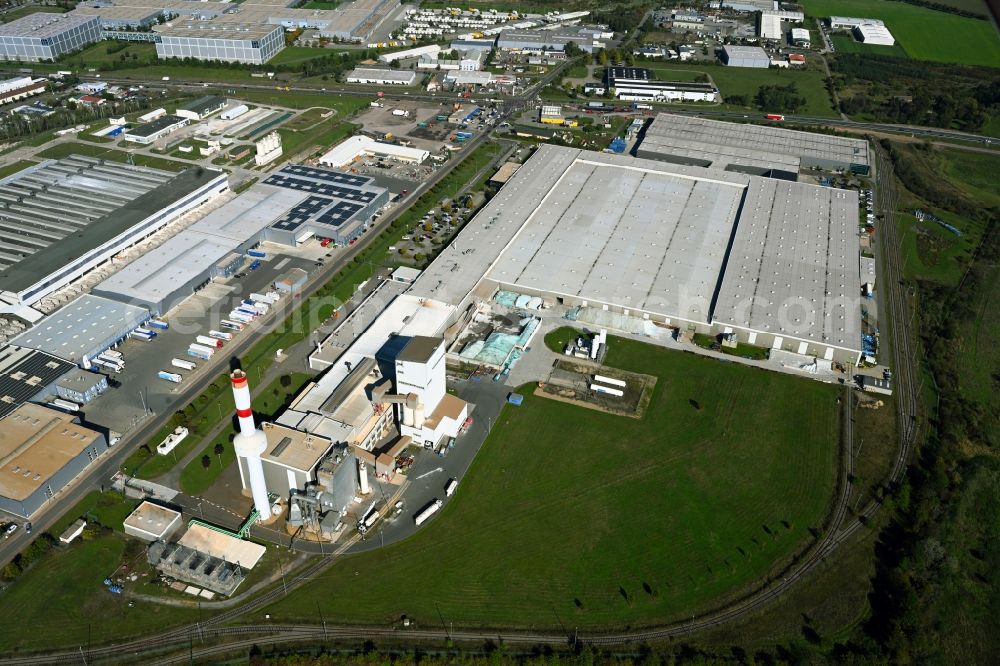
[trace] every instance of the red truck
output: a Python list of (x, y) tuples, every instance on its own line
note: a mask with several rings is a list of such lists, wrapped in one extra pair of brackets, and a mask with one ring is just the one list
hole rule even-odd
[(780, 114), (766, 114), (765, 118), (769, 120), (776, 121), (784, 121), (785, 119), (784, 115)]

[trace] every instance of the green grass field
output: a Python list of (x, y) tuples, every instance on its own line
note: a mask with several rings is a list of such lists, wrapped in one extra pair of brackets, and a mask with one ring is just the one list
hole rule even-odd
[(507, 407), (458, 491), (435, 520), (405, 542), (343, 560), (308, 586), (267, 609), (277, 620), (314, 619), (319, 609), (327, 621), (386, 624), (406, 614), (422, 626), (514, 626), (553, 629), (635, 626), (687, 617), (778, 571), (775, 562), (784, 561), (811, 539), (809, 528), (821, 528), (833, 492), (839, 424), (838, 391), (824, 384), (614, 338), (610, 339), (608, 365), (659, 376), (652, 403), (643, 421), (619, 417), (527, 394), (521, 408)]
[(886, 0), (802, 0), (808, 15), (816, 17), (851, 16), (881, 19), (907, 54), (916, 59), (949, 63), (1000, 67), (1000, 40), (991, 22), (958, 16), (905, 3)]
[(342, 3), (338, 2), (330, 2), (319, 0), (311, 0), (300, 6), (305, 9), (313, 9), (330, 10), (335, 9)]
[(28, 15), (36, 13), (62, 13), (66, 12), (66, 8), (55, 6), (34, 6), (30, 7), (22, 7), (5, 13), (2, 18), (3, 22), (10, 22)]
[[(290, 64), (303, 62), (328, 55), (339, 53), (339, 51), (324, 48), (296, 46), (289, 46), (284, 49), (268, 62), (269, 65)], [(318, 4), (330, 4), (334, 5), (338, 3), (319, 3), (311, 2), (304, 6), (304, 8), (326, 9), (326, 7), (312, 7), (309, 5)]]
[(20, 160), (0, 167), (0, 178), (5, 177), (29, 167), (38, 163), (32, 160)]
[[(128, 152), (111, 148), (107, 148), (94, 144), (67, 142), (50, 147), (37, 153), (36, 157), (55, 159), (66, 157), (72, 154), (77, 154), (124, 163), (128, 161)], [(192, 165), (166, 159), (135, 153), (132, 160), (136, 166), (146, 166), (171, 171), (181, 171), (190, 167)]]
[(735, 95), (745, 96), (750, 103), (760, 87), (764, 85), (784, 85), (795, 83), (801, 96), (806, 99), (806, 104), (796, 112), (805, 115), (828, 116), (837, 116), (825, 86), (825, 74), (817, 69), (793, 70), (734, 68), (717, 65), (691, 64), (677, 64), (657, 62), (649, 62), (642, 65), (655, 71), (658, 80), (692, 80), (700, 74), (708, 74), (718, 87), (724, 98)]
[(944, 173), (952, 185), (969, 196), (978, 199), (986, 205), (1000, 206), (1000, 189), (997, 185), (997, 174), (1000, 174), (1000, 152), (992, 155), (954, 150), (938, 152), (943, 166), (938, 173)]
[(834, 47), (837, 53), (857, 53), (867, 55), (880, 55), (907, 58), (908, 54), (898, 42), (892, 46), (882, 46), (862, 43), (854, 39), (851, 35), (844, 33), (833, 33), (830, 37)]

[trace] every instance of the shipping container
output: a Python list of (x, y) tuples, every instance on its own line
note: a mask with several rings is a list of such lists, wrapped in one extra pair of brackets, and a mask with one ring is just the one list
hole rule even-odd
[(232, 334), (216, 330), (210, 330), (208, 334), (211, 337), (216, 338), (223, 341), (230, 341), (234, 338)]
[(169, 324), (162, 320), (157, 319), (153, 319), (148, 322), (150, 326), (162, 330), (166, 330), (169, 328)]
[(196, 342), (203, 345), (207, 347), (222, 348), (223, 344), (222, 340), (208, 336), (204, 335), (197, 335), (196, 338)]
[(171, 362), (172, 366), (187, 370), (193, 370), (197, 367), (195, 363), (185, 360), (177, 358), (173, 358)]
[(444, 503), (440, 500), (435, 498), (435, 499), (414, 517), (415, 523), (418, 527), (422, 524), (437, 512)]
[(180, 383), (183, 377), (178, 373), (173, 373), (162, 370), (158, 372), (158, 378), (175, 383)]

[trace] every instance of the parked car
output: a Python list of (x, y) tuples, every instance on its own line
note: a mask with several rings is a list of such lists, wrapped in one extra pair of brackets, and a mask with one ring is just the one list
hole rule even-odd
[(18, 529), (18, 525), (15, 523), (11, 523), (4, 529), (4, 538), (6, 538), (13, 534)]

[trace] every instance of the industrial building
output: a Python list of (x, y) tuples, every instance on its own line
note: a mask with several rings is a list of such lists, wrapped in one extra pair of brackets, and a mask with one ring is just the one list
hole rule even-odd
[(745, 46), (725, 45), (722, 50), (722, 54), (721, 59), (722, 63), (728, 66), (754, 68), (770, 68), (770, 59), (764, 49), (759, 47)]
[(190, 120), (176, 115), (163, 115), (150, 121), (123, 131), (123, 140), (145, 145), (151, 144), (189, 124)]
[(429, 158), (429, 151), (422, 149), (379, 142), (369, 136), (357, 135), (346, 139), (323, 155), (319, 160), (320, 165), (335, 168), (343, 167), (352, 163), (362, 156), (386, 158), (401, 162), (419, 164)]
[(780, 16), (774, 13), (766, 11), (759, 12), (757, 20), (757, 34), (760, 39), (770, 41), (782, 41), (784, 37), (784, 33), (781, 22)]
[(654, 101), (658, 102), (675, 101), (698, 101), (713, 102), (718, 99), (718, 90), (710, 83), (656, 81), (648, 69), (633, 67), (609, 67), (606, 73), (606, 83), (617, 99), (632, 101)]
[(73, 365), (48, 354), (34, 350), (13, 345), (0, 347), (0, 418), (4, 417), (24, 403), (43, 398), (52, 385), (73, 369)]
[(398, 51), (380, 54), (378, 57), (379, 62), (388, 64), (393, 62), (410, 59), (414, 59), (429, 55), (435, 56), (442, 51), (442, 46), (435, 44), (434, 44)]
[(565, 118), (562, 113), (562, 107), (557, 105), (544, 105), (540, 107), (539, 116), (539, 122), (546, 124), (563, 125)]
[(41, 12), (29, 15), (0, 25), (0, 59), (16, 61), (32, 62), (53, 61), (60, 56), (80, 49), (101, 39), (101, 25), (96, 16), (50, 13)]
[(168, 539), (182, 524), (180, 512), (151, 502), (147, 500), (142, 502), (123, 522), (123, 527), (125, 534), (149, 542)]
[(210, 213), (158, 247), (146, 253), (94, 287), (93, 293), (128, 303), (141, 305), (155, 314), (164, 314), (213, 280), (230, 276), (239, 269), (245, 252), (266, 240), (294, 247), (317, 235), (345, 244), (359, 234), (375, 213), (389, 202), (389, 190), (374, 185), (373, 178), (301, 165), (286, 165), (241, 195)]
[(499, 33), (496, 45), (498, 49), (524, 52), (539, 53), (553, 51), (563, 51), (567, 43), (574, 42), (583, 51), (591, 53), (607, 47), (613, 35), (605, 30), (591, 27), (572, 26), (550, 30), (537, 29), (505, 30)]
[(225, 107), (227, 103), (226, 99), (222, 97), (211, 95), (200, 97), (192, 101), (185, 103), (178, 107), (175, 115), (195, 122), (202, 120), (215, 113), (222, 111)]
[(284, 30), (278, 25), (213, 21), (184, 22), (163, 27), (157, 31), (156, 51), (159, 58), (190, 58), (202, 60), (256, 64), (264, 64), (285, 47)]
[(57, 381), (55, 385), (57, 397), (81, 405), (87, 404), (105, 392), (109, 386), (107, 376), (103, 374), (75, 368)]
[(107, 441), (103, 434), (80, 425), (72, 415), (31, 403), (23, 403), (0, 421), (0, 509), (25, 518), (30, 517), (107, 449)]
[(109, 299), (93, 294), (84, 294), (39, 322), (13, 340), (17, 345), (42, 351), (74, 364), (86, 366), (88, 359), (92, 359), (105, 350), (123, 341), (130, 332), (150, 319), (150, 313), (146, 308)]
[[(317, 472), (321, 461), (329, 455), (334, 448), (334, 444), (329, 438), (296, 430), (276, 423), (263, 423), (261, 428), (267, 439), (267, 447), (261, 456), (263, 470), (268, 492), (286, 498), (293, 492), (317, 481)], [(248, 475), (245, 459), (239, 457), (240, 475), (246, 488)]]
[(799, 169), (843, 170), (864, 174), (869, 172), (871, 160), (867, 141), (860, 139), (798, 131), (779, 127), (732, 123), (672, 114), (659, 114), (646, 130), (644, 138), (635, 153), (639, 157), (705, 167), (711, 167), (796, 181)]
[(811, 44), (811, 39), (809, 30), (802, 28), (793, 28), (791, 31), (791, 39), (794, 46), (802, 48), (810, 48)]
[(478, 85), (483, 86), (488, 85), (495, 80), (491, 72), (483, 71), (465, 71), (459, 70), (457, 71), (448, 71), (444, 79), (451, 84), (457, 86), (473, 86)]
[(878, 19), (832, 16), (828, 20), (831, 29), (845, 29), (849, 30), (862, 25), (870, 25), (883, 26), (884, 22)]
[(862, 43), (883, 46), (894, 46), (895, 40), (891, 33), (884, 25), (878, 24), (870, 24), (866, 23), (853, 28), (853, 32), (856, 39)]
[(176, 173), (74, 155), (63, 159), (46, 161), (0, 180), (0, 300), (10, 304), (30, 305), (68, 284), (197, 207), (228, 190), (228, 179), (224, 172), (207, 169), (191, 169)]
[(777, 10), (779, 3), (775, 0), (720, 0), (719, 7), (736, 11), (747, 12), (751, 12), (773, 10)]
[(5, 104), (45, 92), (48, 85), (48, 80), (43, 78), (33, 78), (29, 76), (22, 76), (0, 81), (0, 104)]
[[(486, 304), (501, 290), (577, 308), (579, 321), (613, 320), (615, 328), (665, 326), (687, 331), (730, 336), (736, 341), (855, 364), (861, 354), (860, 278), (858, 272), (857, 193), (719, 170), (543, 145), (422, 274), (406, 295), (445, 302), (460, 312)], [(468, 254), (461, 250), (471, 247), (492, 249)]]
[(367, 67), (357, 67), (347, 75), (346, 80), (349, 83), (371, 85), (412, 85), (416, 82), (417, 72), (410, 70), (403, 70), (383, 69)]
[(70, 13), (74, 15), (85, 15), (98, 17), (102, 29), (106, 31), (131, 30), (144, 29), (156, 24), (163, 12), (162, 8), (147, 6), (106, 6), (100, 7), (86, 6), (81, 3)]

